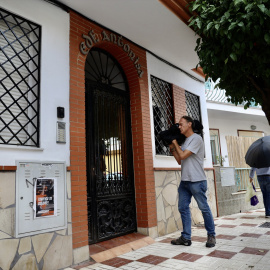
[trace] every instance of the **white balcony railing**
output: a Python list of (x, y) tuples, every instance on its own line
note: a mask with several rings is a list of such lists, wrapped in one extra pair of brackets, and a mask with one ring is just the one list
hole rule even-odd
[[(206, 100), (209, 101), (221, 103), (234, 104), (234, 103), (228, 101), (228, 97), (225, 95), (226, 91), (226, 90), (215, 87), (218, 82), (213, 82), (212, 79), (208, 79), (208, 80), (209, 81), (205, 82), (205, 90)], [(261, 108), (261, 105), (255, 106), (255, 102), (250, 106), (252, 107)], [(242, 106), (240, 105), (244, 106), (244, 104), (239, 105)]]
[[(236, 176), (236, 183), (237, 189), (238, 191), (242, 191), (246, 190), (249, 182), (249, 178), (250, 168), (235, 168)], [(256, 174), (253, 179), (253, 181), (255, 188), (260, 188), (257, 178)]]

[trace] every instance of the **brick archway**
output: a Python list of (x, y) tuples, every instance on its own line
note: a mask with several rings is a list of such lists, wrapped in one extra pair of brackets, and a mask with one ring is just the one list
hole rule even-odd
[[(84, 69), (86, 56), (79, 51), (80, 45), (83, 40), (82, 34), (87, 35), (91, 29), (97, 35), (98, 41), (93, 45), (109, 52), (119, 63), (124, 71), (128, 81), (130, 94), (131, 117), (132, 131), (133, 151), (135, 191), (137, 214), (137, 224), (139, 228), (151, 228), (157, 226), (157, 221), (153, 164), (149, 104), (148, 81), (147, 73), (146, 52), (123, 38), (122, 41), (127, 45), (125, 50), (115, 42), (103, 41), (100, 33), (105, 30), (110, 36), (111, 32), (96, 25), (72, 11), (70, 13), (70, 159), (72, 202), (73, 246), (74, 249), (88, 245), (87, 194), (86, 159), (85, 116), (85, 78)], [(135, 66), (135, 61), (131, 54), (127, 52), (127, 48), (137, 56), (137, 66)], [(141, 67), (138, 71), (138, 63)]]

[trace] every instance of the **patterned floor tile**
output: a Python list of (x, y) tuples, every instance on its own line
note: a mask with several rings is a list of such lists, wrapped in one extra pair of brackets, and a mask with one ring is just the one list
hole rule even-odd
[(246, 226), (251, 227), (255, 227), (259, 224), (257, 224), (243, 223), (238, 226)]
[(228, 228), (234, 228), (238, 226), (236, 225), (226, 224), (222, 224), (217, 227)]
[(243, 237), (249, 237), (258, 238), (263, 235), (261, 234), (247, 233), (242, 233), (244, 234), (239, 235)]
[(207, 238), (207, 237), (194, 236), (190, 239), (193, 241), (200, 242), (206, 242)]
[(239, 252), (242, 253), (256, 255), (261, 255), (263, 256), (270, 250), (266, 249), (261, 249), (255, 248), (245, 247), (244, 249)]
[(141, 262), (151, 264), (157, 265), (158, 264), (168, 259), (168, 258), (157, 256), (153, 255), (149, 255), (147, 256), (142, 258), (137, 261)]
[[(175, 269), (183, 269), (188, 268), (191, 264), (193, 268), (193, 263), (191, 263), (187, 261), (183, 261), (175, 259), (171, 258), (173, 259), (169, 259), (159, 264), (158, 267), (166, 267), (170, 269), (170, 270)], [(152, 268), (150, 269), (152, 270)]]
[(182, 253), (174, 257), (173, 259), (181, 260), (185, 261), (194, 262), (204, 256), (195, 254), (188, 253), (184, 253), (186, 252)]
[(153, 265), (149, 264), (136, 261), (133, 262), (128, 264), (121, 267), (120, 269), (125, 270), (145, 270), (152, 269)]
[(222, 239), (231, 240), (237, 237), (235, 236), (229, 235), (225, 235), (221, 234), (219, 235), (218, 236), (217, 234), (216, 239)]
[(169, 238), (159, 241), (161, 243), (171, 243), (172, 240), (176, 238)]
[(236, 252), (232, 252), (219, 250), (216, 250), (207, 255), (208, 256), (212, 257), (216, 257), (226, 259), (231, 259), (234, 255), (238, 254)]
[(249, 213), (241, 213), (223, 217), (215, 218), (217, 244), (212, 250), (205, 247), (206, 237), (207, 233), (203, 226), (192, 226), (192, 245), (187, 247), (183, 246), (174, 246), (170, 244), (171, 240), (177, 238), (181, 235), (181, 231), (176, 232), (155, 239), (156, 242), (147, 246), (125, 254), (121, 255), (114, 259), (108, 260), (104, 262), (86, 266), (82, 264), (66, 270), (79, 269), (112, 270), (116, 269), (129, 270), (188, 270), (206, 270), (211, 269), (226, 270), (246, 270), (251, 269), (255, 270), (270, 269), (270, 229), (258, 227), (263, 223), (270, 220), (263, 220), (264, 209), (260, 210), (249, 211)]
[(103, 264), (114, 267), (120, 267), (129, 263), (133, 261), (126, 259), (118, 257), (115, 257), (115, 258), (104, 261), (101, 263)]

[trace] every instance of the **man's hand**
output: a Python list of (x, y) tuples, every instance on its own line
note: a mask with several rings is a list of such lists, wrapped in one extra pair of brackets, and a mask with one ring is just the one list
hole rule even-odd
[(249, 177), (250, 183), (254, 180), (250, 177), (250, 179)]
[(187, 150), (183, 151), (179, 145), (177, 141), (177, 140), (174, 139), (170, 145), (169, 145), (171, 153), (172, 153), (176, 160), (179, 165), (181, 165), (181, 160), (183, 160), (187, 158), (194, 153), (190, 152), (192, 151)]

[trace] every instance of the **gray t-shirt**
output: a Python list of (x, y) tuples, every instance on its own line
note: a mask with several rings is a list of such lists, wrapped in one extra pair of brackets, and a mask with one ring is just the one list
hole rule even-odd
[(183, 151), (187, 149), (188, 150), (192, 152), (193, 154), (184, 160), (181, 161), (181, 180), (184, 181), (188, 181), (195, 182), (199, 181), (206, 180), (206, 177), (203, 166), (204, 162), (204, 144), (201, 136), (195, 133), (186, 139), (184, 143), (181, 147)]

